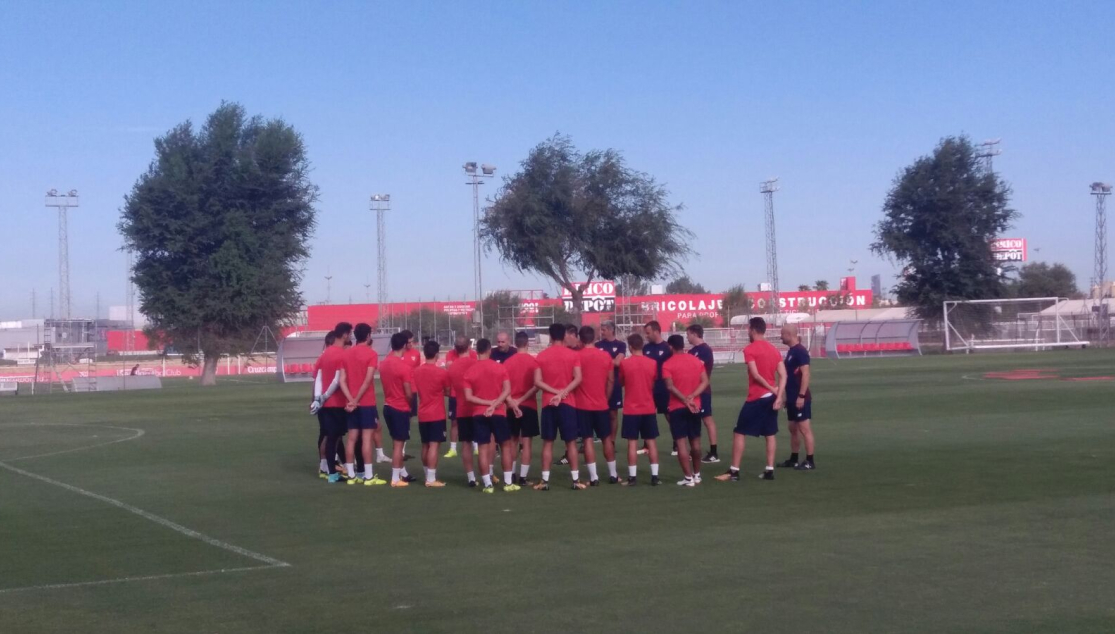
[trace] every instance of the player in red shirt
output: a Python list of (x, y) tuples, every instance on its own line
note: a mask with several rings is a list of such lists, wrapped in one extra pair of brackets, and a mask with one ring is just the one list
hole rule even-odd
[[(338, 444), (347, 432), (345, 408), (347, 401), (341, 389), (335, 389), (322, 401), (321, 412), (324, 439), (319, 446), (328, 482), (333, 483), (341, 480), (341, 474), (336, 471), (336, 463), (334, 459)], [(321, 384), (315, 383), (315, 391), (318, 385), (332, 385), (336, 380), (339, 386), (346, 354), (345, 349), (345, 337), (334, 331), (334, 342), (332, 346), (327, 347), (317, 362), (317, 374)]]
[(483, 337), (475, 343), (479, 360), (464, 374), (464, 399), (471, 408), (474, 431), (474, 441), (478, 444), (480, 469), (484, 485), (483, 493), (494, 493), (491, 471), (495, 453), (493, 438), (500, 445), (504, 478), (504, 491), (513, 492), (521, 488), (513, 482), (511, 432), (507, 417), (506, 401), (511, 393), (511, 384), (506, 369), (490, 358), (491, 341)]
[(374, 476), (372, 453), (374, 431), (378, 426), (375, 393), (374, 376), (378, 363), (378, 355), (371, 347), (371, 326), (366, 323), (359, 323), (354, 330), (355, 344), (346, 353), (340, 386), (347, 400), (346, 406), (348, 431), (345, 441), (345, 469), (349, 484), (356, 484), (358, 480), (354, 470), (356, 448), (359, 441), (362, 453), (364, 471), (359, 481), (367, 486), (382, 485), (385, 481)]
[(445, 442), (446, 430), (446, 417), (445, 398), (451, 392), (451, 384), (447, 370), (437, 366), (440, 347), (436, 341), (428, 340), (424, 345), (423, 353), (427, 361), (413, 372), (414, 387), (419, 399), (418, 418), (420, 437), (422, 444), (422, 460), (425, 471), (425, 486), (433, 488), (445, 487), (445, 483), (436, 479), (439, 443)]
[(759, 477), (766, 480), (774, 480), (774, 465), (778, 424), (778, 413), (784, 404), (787, 376), (785, 364), (776, 348), (765, 339), (766, 323), (763, 318), (756, 317), (749, 320), (749, 338), (751, 342), (743, 351), (748, 370), (748, 389), (747, 398), (741, 410), (734, 432), (732, 461), (728, 472), (716, 477), (722, 481), (738, 481), (740, 465), (745, 446), (746, 435), (766, 438), (766, 469)]
[(322, 360), (333, 354), (329, 350), (334, 347), (343, 349), (343, 342), (339, 339), (334, 331), (330, 331), (325, 337), (325, 346), (322, 353), (313, 365), (312, 375), (314, 379), (314, 398), (310, 405), (310, 413), (318, 418), (319, 426), (319, 436), (317, 442), (319, 457), (319, 478), (328, 479), (330, 472), (329, 465), (331, 461), (326, 452), (328, 432), (330, 428), (330, 420), (328, 415), (323, 409), (324, 402), (338, 389), (340, 374), (334, 374), (334, 380), (327, 386), (323, 384)]
[(613, 484), (618, 482), (615, 458), (615, 450), (611, 427), (608, 398), (612, 393), (614, 381), (613, 363), (609, 354), (594, 346), (595, 329), (587, 325), (580, 327), (578, 335), (581, 346), (578, 352), (581, 358), (582, 380), (576, 391), (577, 409), (582, 443), (591, 486), (599, 485), (593, 436), (602, 440), (604, 453), (610, 475), (609, 482)]
[(627, 441), (628, 453), (628, 474), (627, 487), (636, 485), (638, 441), (642, 437), (650, 462), (652, 487), (659, 484), (659, 465), (656, 439), (659, 435), (658, 422), (654, 397), (654, 387), (658, 374), (657, 363), (643, 355), (644, 340), (640, 334), (634, 333), (628, 337), (627, 342), (631, 355), (620, 363), (619, 381), (624, 389), (622, 436)]
[(413, 379), (411, 365), (402, 358), (407, 341), (406, 335), (400, 332), (392, 335), (390, 343), (393, 352), (380, 364), (380, 379), (384, 396), (383, 419), (393, 440), (392, 451), (392, 487), (404, 487), (415, 480), (406, 471), (404, 463), (403, 443), (410, 438), (410, 416)]
[(519, 446), (519, 475), (516, 483), (521, 487), (529, 485), (528, 477), (532, 453), (532, 439), (540, 434), (538, 414), (537, 389), (534, 383), (534, 375), (538, 365), (536, 359), (528, 353), (529, 337), (526, 332), (521, 331), (516, 334), (515, 341), (517, 352), (506, 359), (502, 364), (511, 380), (512, 393), (508, 401), (512, 440), (512, 447)]
[(464, 375), (479, 360), (470, 353), (468, 339), (458, 337), (456, 343), (455, 350), (459, 355), (447, 369), (452, 385), (449, 415), (454, 418), (453, 427), (461, 444), (460, 454), (469, 487), (477, 487), (474, 466), (472, 445), (474, 438), (474, 429), (471, 409), (464, 400)]
[[(448, 415), (451, 425), (449, 433), (450, 448), (444, 456), (446, 458), (452, 458), (457, 457), (458, 428), (457, 417), (457, 395), (455, 391), (448, 399)], [(462, 336), (456, 336), (455, 345), (445, 356), (445, 367), (447, 371), (458, 358), (466, 357), (475, 361), (477, 357), (475, 351), (470, 349), (471, 344), (469, 338)]]
[(672, 335), (666, 340), (673, 354), (663, 363), (662, 374), (669, 396), (667, 410), (670, 427), (684, 476), (678, 485), (693, 487), (701, 482), (700, 467), (702, 458), (700, 443), (702, 424), (700, 416), (700, 395), (708, 387), (708, 375), (703, 362), (691, 355), (684, 354), (685, 339), (680, 335)]
[(574, 391), (582, 380), (580, 356), (565, 346), (566, 326), (556, 323), (549, 326), (550, 346), (536, 357), (539, 367), (535, 372), (535, 384), (542, 393), (543, 409), (541, 413), (540, 430), (543, 441), (542, 458), (542, 481), (535, 486), (535, 490), (549, 490), (550, 469), (553, 458), (553, 444), (559, 432), (566, 445), (567, 456), (570, 464), (574, 490), (584, 489), (585, 485), (579, 482), (578, 457), (576, 442), (579, 432)]

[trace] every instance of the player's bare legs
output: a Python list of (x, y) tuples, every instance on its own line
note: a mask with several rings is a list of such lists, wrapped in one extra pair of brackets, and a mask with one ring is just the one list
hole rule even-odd
[(683, 472), (685, 479), (689, 480), (693, 478), (694, 473), (691, 462), (690, 444), (688, 439), (684, 438), (679, 438), (675, 440), (675, 445), (678, 453), (677, 458)]
[(522, 436), (515, 440), (520, 448), (519, 458), (520, 468), (520, 485), (525, 485), (526, 474), (528, 474), (532, 456), (532, 438), (527, 436)]
[[(700, 438), (689, 439), (690, 451), (690, 457), (692, 464), (692, 470), (694, 479), (699, 482), (701, 477), (700, 468), (701, 470), (701, 443)], [(681, 449), (679, 447), (679, 458), (680, 454)]]

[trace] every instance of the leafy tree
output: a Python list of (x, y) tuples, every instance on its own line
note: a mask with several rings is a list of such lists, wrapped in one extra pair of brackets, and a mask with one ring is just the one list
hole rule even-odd
[(684, 274), (671, 281), (666, 285), (666, 293), (671, 294), (707, 294), (708, 290), (702, 285), (691, 280), (687, 274)]
[(520, 303), (519, 297), (506, 290), (490, 292), (483, 301), (484, 332), (489, 338), (493, 338), (500, 329), (512, 331), (514, 327), (514, 310)]
[(716, 327), (715, 320), (711, 317), (703, 315), (696, 315), (691, 318), (685, 326), (695, 325), (699, 325), (706, 329)]
[(642, 296), (649, 295), (651, 291), (650, 284), (648, 281), (637, 278), (633, 276), (621, 276), (616, 282), (616, 292), (617, 296)]
[(807, 284), (803, 284), (798, 286), (797, 290), (800, 292), (808, 292), (812, 290), (812, 288)]
[(667, 190), (647, 174), (629, 169), (618, 152), (611, 149), (580, 154), (567, 136), (556, 135), (533, 148), (517, 173), (506, 177), (492, 204), (485, 210), (481, 231), (487, 248), (498, 252), (502, 260), (522, 272), (532, 272), (548, 277), (571, 293), (575, 312), (579, 312), (584, 293), (573, 283), (633, 276), (642, 279), (658, 279), (678, 272), (681, 263), (691, 252), (688, 242), (693, 234), (677, 222), (676, 214), (682, 207), (670, 204)]
[(819, 291), (829, 291), (829, 284), (827, 280), (816, 280), (814, 286), (814, 290)]
[(931, 156), (921, 157), (897, 176), (883, 206), (884, 218), (876, 226), (872, 249), (876, 254), (885, 255), (903, 264), (905, 273), (894, 290), (901, 304), (913, 306), (917, 316), (938, 321), (942, 315), (942, 302), (948, 299), (979, 299), (1000, 297), (1003, 291), (1003, 284), (990, 250), (990, 241), (1011, 226), (1018, 213), (1009, 207), (1010, 188), (992, 172), (982, 170), (970, 139), (962, 136), (943, 138)]
[(283, 323), (296, 315), (303, 301), (298, 288), (314, 224), (318, 189), (309, 179), (310, 166), (301, 135), (281, 120), (247, 116), (243, 106), (224, 102), (197, 131), (188, 120), (155, 140), (156, 157), (126, 197), (118, 228), (136, 259), (131, 278), (140, 291), (140, 310), (148, 317), (147, 337), (156, 344), (173, 345), (191, 364), (203, 360), (202, 385), (215, 385), (217, 364), (221, 355), (247, 353), (264, 326), (276, 332)]
[(1009, 296), (1021, 298), (1052, 297), (1078, 298), (1082, 296), (1076, 284), (1075, 275), (1065, 265), (1058, 263), (1033, 262), (1020, 267), (1018, 278), (1009, 284), (1008, 290)]
[(719, 312), (722, 322), (725, 327), (729, 326), (731, 318), (738, 315), (750, 315), (752, 308), (751, 301), (747, 294), (744, 285), (740, 284), (731, 287), (725, 292)]

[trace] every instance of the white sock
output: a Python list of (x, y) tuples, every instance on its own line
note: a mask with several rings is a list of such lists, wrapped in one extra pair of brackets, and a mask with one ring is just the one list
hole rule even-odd
[(543, 482), (548, 482), (550, 478), (550, 471), (542, 471), (542, 478)]
[(571, 475), (573, 480), (575, 481), (579, 480), (579, 470), (571, 470)]
[(521, 478), (526, 478), (529, 472), (530, 465), (524, 464), (519, 467), (520, 475)]
[(426, 482), (434, 482), (436, 479), (436, 469), (427, 469), (426, 476)]
[(400, 469), (400, 475), (404, 478), (410, 477), (405, 466)]
[(767, 465), (765, 469), (767, 471), (773, 471), (774, 469), (775, 468), (771, 465)]
[(492, 485), (491, 476), (486, 474), (482, 476), (483, 482), (485, 488), (493, 486)]
[(656, 463), (654, 463), (650, 465), (651, 471), (652, 476), (657, 476), (659, 473), (659, 465)]
[(490, 465), (488, 475), (490, 476), (494, 476), (494, 466)]
[(589, 463), (587, 466), (590, 481), (598, 480), (597, 469), (597, 465), (594, 463)]
[(376, 459), (379, 460), (387, 458), (382, 447), (377, 447), (376, 450)]
[(355, 478), (354, 465), (353, 463), (345, 463), (345, 467), (346, 473), (350, 479)]
[(471, 471), (467, 473), (467, 480), (470, 482), (475, 482), (476, 480), (475, 472)]
[(629, 465), (628, 469), (629, 475), (629, 477), (633, 477), (632, 478), (636, 477), (637, 467), (636, 465)]
[(457, 449), (457, 442), (450, 442), (450, 447), (451, 451), (456, 451)]
[(400, 474), (401, 470), (399, 469), (393, 468), (392, 471), (392, 483), (398, 482), (400, 479)]
[(609, 471), (609, 475), (614, 478), (618, 477), (617, 470), (617, 465), (615, 460), (607, 462), (607, 466)]
[(504, 482), (510, 485), (513, 481), (513, 476), (514, 470), (510, 471), (504, 471)]
[(374, 478), (372, 464), (366, 461), (364, 469), (364, 475), (365, 479), (370, 480)]
[(328, 460), (323, 458), (324, 459), (320, 459), (319, 466), (320, 471), (325, 472), (329, 472), (329, 467)]

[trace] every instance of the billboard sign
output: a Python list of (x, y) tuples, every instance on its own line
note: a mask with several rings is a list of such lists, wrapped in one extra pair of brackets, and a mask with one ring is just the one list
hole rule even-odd
[(998, 238), (991, 241), (991, 251), (995, 260), (1001, 262), (1023, 262), (1027, 261), (1027, 242), (1025, 238)]
[[(616, 296), (615, 283), (611, 281), (597, 281), (589, 284), (581, 283), (574, 283), (578, 289), (583, 290), (581, 313), (610, 313), (615, 312), (615, 302)], [(572, 295), (569, 290), (562, 287), (562, 298), (566, 311), (573, 311)]]

